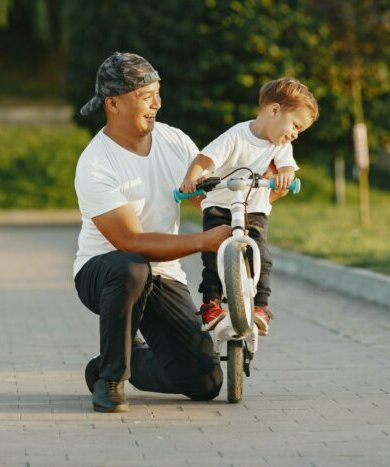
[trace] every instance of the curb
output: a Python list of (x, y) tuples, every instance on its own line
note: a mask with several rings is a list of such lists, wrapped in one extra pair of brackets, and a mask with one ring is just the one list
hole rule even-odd
[[(273, 265), (273, 270), (302, 279), (325, 288), (336, 290), (354, 297), (363, 299), (386, 307), (390, 307), (390, 277), (382, 274), (358, 268), (344, 266), (333, 263), (329, 261), (291, 252), (275, 247), (270, 247)], [(194, 223), (184, 223), (184, 227), (187, 232), (200, 232), (200, 226)]]
[(357, 298), (361, 298), (386, 307), (390, 307), (390, 277), (382, 274), (358, 268), (343, 266), (326, 260), (314, 258), (306, 255), (289, 252), (276, 247), (271, 247), (273, 266), (276, 271), (297, 277), (326, 288), (330, 288)]
[(44, 105), (16, 106), (0, 106), (0, 124), (24, 125), (22, 124), (31, 125), (43, 124), (48, 125), (62, 125), (71, 123), (73, 114), (73, 108), (69, 105)]
[(57, 209), (51, 210), (6, 210), (0, 211), (0, 226), (23, 226), (56, 225), (79, 225), (81, 222), (81, 215), (78, 209), (65, 209), (61, 210)]

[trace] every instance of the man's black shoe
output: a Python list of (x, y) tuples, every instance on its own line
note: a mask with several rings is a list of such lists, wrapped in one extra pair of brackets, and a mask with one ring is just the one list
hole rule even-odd
[(124, 390), (124, 382), (107, 381), (99, 378), (94, 384), (93, 399), (93, 406), (95, 411), (102, 412), (127, 412), (129, 409), (129, 404), (126, 398)]
[[(86, 366), (85, 371), (85, 380), (88, 388), (91, 393), (95, 392), (94, 391), (94, 386), (95, 382), (99, 379), (100, 355), (98, 355), (90, 360)], [(143, 347), (147, 347), (147, 344), (137, 335), (133, 338), (132, 346), (133, 348), (141, 346)]]
[(99, 379), (99, 377), (100, 355), (98, 355), (90, 360), (87, 365), (85, 369), (85, 380), (89, 390), (92, 394), (94, 391), (94, 386), (95, 382)]

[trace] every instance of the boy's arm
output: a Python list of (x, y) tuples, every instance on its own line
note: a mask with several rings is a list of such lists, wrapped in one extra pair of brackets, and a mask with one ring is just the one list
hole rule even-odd
[(270, 203), (274, 203), (277, 200), (287, 195), (290, 192), (287, 190), (278, 190), (275, 189), (271, 190), (269, 198)]
[(201, 202), (207, 197), (204, 195), (198, 195), (200, 196), (193, 197), (188, 199), (189, 203), (200, 211), (202, 211), (201, 206)]
[(214, 165), (212, 159), (202, 154), (198, 154), (192, 162), (189, 167), (181, 185), (180, 190), (185, 193), (192, 192), (196, 190), (196, 185), (198, 180), (201, 176), (204, 170), (208, 170)]
[[(272, 203), (278, 199), (287, 195), (290, 192), (286, 189), (274, 189), (270, 191), (269, 201)], [(277, 169), (273, 160), (271, 162), (265, 173), (264, 173), (262, 177), (266, 179), (274, 178), (277, 173)]]

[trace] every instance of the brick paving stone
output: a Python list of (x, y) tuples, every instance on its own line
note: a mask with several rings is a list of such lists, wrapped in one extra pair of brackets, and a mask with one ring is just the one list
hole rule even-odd
[[(0, 313), (2, 325), (0, 336), (0, 466), (44, 467), (49, 466), (83, 467), (144, 466), (307, 467), (390, 467), (390, 309), (370, 304), (279, 274), (273, 276), (272, 308), (276, 315), (268, 338), (260, 340), (260, 347), (251, 367), (251, 377), (244, 380), (244, 401), (239, 404), (227, 404), (225, 383), (217, 400), (209, 402), (194, 402), (177, 395), (143, 393), (127, 384), (126, 389), (132, 407), (127, 414), (102, 414), (93, 412), (90, 395), (83, 379), (84, 365), (98, 350), (98, 319), (81, 305), (73, 288), (71, 269), (78, 233), (78, 228), (68, 226), (1, 227), (0, 234)], [(199, 256), (185, 258), (194, 297), (199, 300), (196, 290), (200, 275)]]

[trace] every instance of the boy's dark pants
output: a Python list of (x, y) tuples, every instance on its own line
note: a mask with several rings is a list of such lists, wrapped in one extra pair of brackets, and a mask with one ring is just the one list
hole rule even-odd
[[(259, 281), (257, 285), (257, 293), (254, 299), (255, 306), (263, 306), (268, 305), (268, 299), (271, 293), (270, 284), (270, 274), (272, 262), (269, 250), (267, 246), (268, 219), (266, 215), (262, 213), (249, 213), (247, 216), (247, 228), (249, 235), (256, 243), (260, 249), (261, 259), (261, 272)], [(213, 299), (221, 299), (222, 293), (222, 286), (218, 275), (217, 262), (217, 254), (210, 252), (202, 252), (202, 259), (204, 267), (202, 274), (202, 281), (199, 287), (199, 292), (203, 293), (203, 302), (206, 303)], [(231, 225), (231, 213), (229, 209), (214, 206), (203, 210), (203, 230), (205, 231), (220, 225)], [(248, 248), (248, 256), (251, 263), (253, 257), (251, 248)]]
[[(219, 359), (213, 349), (213, 343), (209, 334), (201, 331), (201, 322), (187, 286), (177, 281), (153, 276), (148, 261), (140, 255), (118, 251), (113, 251), (90, 259), (75, 276), (75, 283), (78, 294), (83, 304), (100, 317), (100, 378), (115, 381), (122, 381), (130, 378), (130, 382), (139, 389), (154, 392), (183, 394), (195, 400), (208, 400), (218, 396), (222, 383), (222, 372)], [(138, 328), (149, 345), (132, 347), (132, 341)]]

